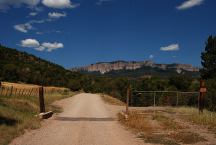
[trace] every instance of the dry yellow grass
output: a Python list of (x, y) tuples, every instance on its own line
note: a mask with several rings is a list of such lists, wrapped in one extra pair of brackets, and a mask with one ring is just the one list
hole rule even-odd
[(152, 122), (144, 116), (139, 114), (141, 113), (137, 112), (139, 111), (131, 111), (133, 112), (129, 112), (128, 117), (128, 118), (126, 121), (123, 115), (119, 113), (118, 115), (119, 119), (119, 121), (125, 125), (129, 128), (135, 129), (133, 130), (135, 131), (142, 132), (144, 131), (149, 133), (153, 132)]
[(126, 104), (123, 102), (115, 98), (105, 94), (100, 94), (100, 95), (105, 102), (111, 105), (125, 106)]
[(118, 115), (119, 119), (120, 122), (128, 128), (138, 134), (138, 137), (142, 138), (146, 143), (158, 144), (169, 145), (179, 145), (183, 143), (184, 144), (192, 144), (197, 143), (199, 142), (204, 144), (207, 140), (197, 133), (193, 132), (188, 128), (181, 123), (175, 121), (174, 117), (167, 116), (167, 112), (156, 111), (156, 112), (148, 110), (143, 111), (141, 110), (133, 110), (135, 111), (130, 111), (126, 120), (124, 117), (124, 115), (120, 114)]
[(203, 114), (199, 114), (198, 110), (197, 108), (187, 107), (181, 107), (177, 108), (174, 108), (171, 110), (179, 113), (183, 115), (184, 117), (180, 118), (182, 119), (190, 122), (199, 125), (207, 126), (209, 129), (210, 130), (214, 132), (216, 135), (216, 113), (214, 112), (209, 111), (205, 110), (204, 110)]
[[(21, 97), (15, 96), (11, 97), (7, 97), (3, 96), (4, 97), (0, 97), (0, 145), (6, 145), (14, 138), (22, 134), (23, 134), (26, 129), (35, 129), (40, 127), (40, 119), (36, 116), (39, 112), (38, 97), (25, 97), (27, 96)], [(45, 95), (46, 112), (47, 111), (60, 112), (61, 108), (52, 105), (53, 102), (57, 100), (61, 99), (75, 95), (75, 93), (69, 92), (66, 94), (59, 93), (49, 94)]]
[[(15, 83), (6, 82), (2, 82), (2, 87), (4, 88), (0, 88), (0, 95), (13, 96), (11, 95), (26, 96), (37, 96), (39, 90), (38, 90), (40, 86), (38, 85), (31, 84)], [(69, 91), (69, 89), (61, 87), (45, 86), (44, 88), (44, 92), (47, 93), (53, 93), (60, 92)]]

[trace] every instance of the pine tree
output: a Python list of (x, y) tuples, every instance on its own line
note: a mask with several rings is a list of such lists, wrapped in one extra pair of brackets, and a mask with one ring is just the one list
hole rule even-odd
[(205, 51), (203, 52), (202, 52), (201, 56), (202, 62), (201, 62), (203, 67), (200, 71), (201, 73), (201, 77), (204, 79), (215, 79), (216, 77), (216, 36), (209, 36), (209, 37), (206, 43)]

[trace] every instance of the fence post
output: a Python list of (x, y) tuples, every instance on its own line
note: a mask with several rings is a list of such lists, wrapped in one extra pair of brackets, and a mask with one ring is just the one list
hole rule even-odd
[(42, 85), (40, 88), (39, 86), (39, 101), (40, 109), (40, 113), (44, 113), (45, 112), (45, 108), (44, 97), (44, 89)]
[(127, 93), (126, 104), (126, 114), (129, 114), (129, 100), (131, 91), (131, 87), (130, 85), (127, 89)]
[(200, 94), (198, 100), (199, 113), (203, 113), (204, 105), (204, 98), (206, 91), (205, 83), (204, 80), (200, 80)]
[(154, 90), (154, 117), (156, 114), (156, 109), (155, 111), (156, 107), (155, 109), (156, 105), (156, 92)]
[(6, 91), (6, 95), (4, 96), (8, 96), (8, 91), (9, 93), (10, 89), (9, 87), (5, 87), (7, 88)]
[(17, 96), (17, 88), (15, 88), (15, 91), (14, 96)]
[(13, 86), (11, 86), (11, 87), (10, 95), (8, 96), (12, 96), (13, 92)]
[(22, 89), (19, 89), (19, 94), (18, 92), (19, 96), (21, 96), (21, 93)]
[(2, 82), (0, 82), (0, 90), (1, 88), (0, 96), (2, 94), (3, 90), (2, 86)]
[(176, 102), (176, 106), (178, 106), (179, 96), (179, 92), (177, 90), (177, 94), (175, 95), (177, 95)]

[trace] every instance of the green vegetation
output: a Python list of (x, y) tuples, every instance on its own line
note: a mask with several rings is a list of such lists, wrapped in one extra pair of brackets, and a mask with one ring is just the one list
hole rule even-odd
[(208, 41), (207, 39), (206, 46), (204, 52), (203, 51), (201, 55), (202, 61), (202, 63), (201, 61), (203, 67), (200, 72), (201, 72), (201, 74), (202, 78), (206, 80), (207, 84), (207, 92), (206, 96), (207, 108), (212, 111), (216, 111), (216, 60), (216, 36), (209, 36)]
[[(21, 134), (23, 134), (26, 129), (35, 129), (40, 127), (40, 119), (34, 115), (39, 114), (38, 98), (36, 97), (26, 97), (28, 96), (22, 97), (18, 97), (12, 96), (10, 97), (0, 96), (0, 144), (2, 145), (6, 145), (14, 138), (20, 135)], [(51, 110), (55, 112), (60, 112), (61, 108), (51, 105), (54, 101), (68, 97), (74, 95), (74, 93), (69, 92), (67, 93), (58, 93), (45, 95), (46, 110)]]
[(70, 87), (70, 81), (73, 80), (73, 82), (77, 80), (78, 81), (82, 76), (81, 74), (69, 71), (58, 65), (29, 54), (25, 52), (20, 52), (14, 49), (7, 48), (3, 46), (0, 45), (0, 81), (18, 82), (22, 82), (30, 84), (46, 85), (53, 86), (59, 86)]
[(201, 70), (201, 75), (203, 79), (216, 79), (216, 60), (215, 62), (216, 56), (216, 36), (209, 36), (209, 37), (206, 43), (205, 51), (201, 53), (202, 63), (201, 61), (203, 68)]
[[(154, 91), (195, 91), (199, 91), (199, 77), (195, 77), (185, 72), (181, 74), (171, 73), (167, 73), (165, 78), (163, 73), (156, 75), (153, 70), (151, 70), (152, 78), (141, 77), (146, 74), (143, 71), (145, 70), (149, 70), (149, 68), (140, 68), (144, 70), (142, 71), (132, 71), (138, 75), (136, 76), (132, 75), (128, 75), (121, 72), (122, 75), (117, 74), (115, 75), (107, 75), (103, 76), (99, 75), (91, 75), (81, 74), (67, 70), (60, 66), (50, 62), (41, 59), (32, 55), (12, 49), (0, 46), (0, 80), (17, 82), (21, 81), (21, 82), (37, 84), (60, 86), (69, 88), (74, 91), (82, 90), (86, 92), (97, 93), (102, 93), (107, 94), (116, 98), (124, 102), (126, 101), (126, 92), (127, 88), (131, 83), (133, 90)], [(202, 54), (202, 62), (203, 68), (201, 72), (202, 77), (206, 79), (207, 91), (205, 102), (205, 107), (209, 110), (216, 111), (216, 82), (214, 76), (216, 76), (215, 66), (216, 54), (215, 56), (216, 48), (216, 37), (210, 36), (206, 44), (205, 50)], [(150, 94), (132, 94), (131, 106), (153, 106), (153, 94), (149, 93)], [(164, 105), (175, 106), (177, 101), (176, 99), (177, 93), (158, 93), (156, 101), (157, 105)], [(197, 94), (195, 95), (187, 94), (189, 95), (180, 95), (178, 101), (179, 105), (190, 106), (197, 106)]]

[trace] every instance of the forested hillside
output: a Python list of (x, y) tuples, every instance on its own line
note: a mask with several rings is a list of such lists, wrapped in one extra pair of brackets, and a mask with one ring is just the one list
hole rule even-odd
[(2, 46), (0, 46), (0, 80), (4, 81), (17, 82), (31, 83), (35, 84), (44, 85), (65, 86), (69, 87), (70, 83), (70, 80), (73, 80), (73, 83), (76, 79), (78, 82), (82, 75), (78, 73), (67, 70), (61, 66), (48, 61), (42, 59), (33, 55), (29, 54), (25, 52), (22, 52)]

